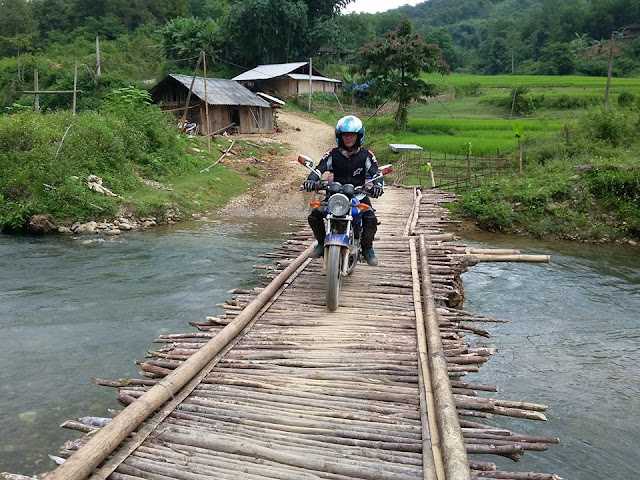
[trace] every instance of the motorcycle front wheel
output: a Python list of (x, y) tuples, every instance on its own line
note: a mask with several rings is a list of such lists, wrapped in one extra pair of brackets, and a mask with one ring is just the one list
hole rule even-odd
[(332, 245), (328, 247), (327, 264), (327, 275), (326, 298), (327, 309), (330, 311), (334, 311), (337, 307), (339, 303), (341, 275), (340, 266), (341, 251), (341, 247), (337, 245)]

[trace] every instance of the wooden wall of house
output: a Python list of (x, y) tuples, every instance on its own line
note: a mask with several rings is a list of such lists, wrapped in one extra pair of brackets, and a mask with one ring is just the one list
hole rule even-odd
[[(163, 88), (160, 92), (156, 91), (153, 96), (153, 100), (157, 103), (162, 103), (162, 109), (165, 111), (171, 111), (177, 118), (181, 118), (188, 93), (187, 88)], [(202, 115), (199, 107), (202, 106), (202, 102), (199, 98), (192, 95), (190, 99), (189, 108), (187, 115), (187, 119), (200, 125), (203, 125), (204, 113), (204, 108), (202, 108)]]
[[(312, 84), (313, 92), (318, 93), (322, 92), (325, 93), (333, 93), (335, 84), (330, 82), (313, 80)], [(309, 84), (308, 80), (296, 80), (297, 84), (297, 94), (309, 94)]]
[[(209, 105), (209, 121), (210, 125), (209, 132), (216, 132), (232, 124), (235, 110), (239, 119), (239, 133), (265, 133), (272, 132), (274, 127), (273, 108), (241, 106)], [(187, 88), (165, 88), (154, 93), (154, 102), (162, 102), (163, 110), (172, 112), (178, 119), (182, 115), (188, 92)], [(190, 102), (190, 106), (187, 117), (191, 121), (197, 123), (197, 131), (201, 136), (207, 133), (205, 122), (206, 117), (205, 106), (201, 99), (192, 95)]]
[[(272, 108), (240, 106), (209, 106), (209, 132), (216, 132), (226, 127), (232, 123), (233, 111), (236, 110), (238, 114), (240, 123), (238, 133), (266, 133), (273, 132), (274, 125)], [(198, 129), (199, 134), (203, 135), (207, 133), (206, 127), (203, 121)], [(204, 120), (205, 117), (205, 107), (201, 104), (199, 113)]]
[[(286, 97), (309, 93), (309, 84), (308, 80), (280, 79), (275, 79), (263, 80), (263, 90), (268, 93), (271, 92), (275, 92), (277, 97), (278, 96)], [(314, 80), (313, 83), (313, 92), (316, 93), (322, 92), (327, 93), (334, 93), (337, 84), (329, 82)]]

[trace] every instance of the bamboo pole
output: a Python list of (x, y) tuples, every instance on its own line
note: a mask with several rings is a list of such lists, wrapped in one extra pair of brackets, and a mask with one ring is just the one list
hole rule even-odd
[(72, 102), (72, 116), (75, 117), (76, 115), (77, 93), (77, 89), (78, 67), (78, 60), (77, 58), (75, 59), (74, 74), (73, 99)]
[(205, 109), (206, 125), (206, 133), (207, 139), (208, 151), (211, 152), (211, 137), (210, 132), (209, 109), (209, 100), (207, 92), (207, 86), (208, 82), (207, 75), (206, 58), (206, 54), (203, 50), (202, 55), (203, 70), (204, 82)]
[[(34, 69), (34, 91), (37, 92), (39, 91), (39, 73), (38, 69)], [(40, 109), (40, 101), (39, 94), (37, 93), (35, 94), (34, 105), (34, 111), (39, 113)]]
[(421, 259), (423, 308), (425, 312), (425, 321), (431, 373), (433, 378), (438, 426), (442, 436), (444, 454), (443, 458), (447, 480), (468, 480), (470, 476), (466, 451), (448, 375), (447, 366), (439, 331), (436, 307), (431, 289), (431, 280), (429, 276), (429, 267), (424, 236), (420, 235), (420, 253)]
[(153, 387), (141, 397), (127, 407), (107, 425), (100, 430), (89, 442), (58, 468), (46, 476), (46, 480), (79, 480), (84, 478), (109, 455), (112, 451), (150, 415), (176, 393), (227, 345), (249, 322), (260, 309), (285, 282), (304, 262), (312, 250), (310, 246), (266, 288), (256, 298), (238, 317), (179, 367)]
[(540, 263), (549, 263), (550, 259), (550, 255), (538, 255), (516, 254), (503, 255), (499, 254), (450, 254), (449, 256), (459, 259), (465, 259), (468, 261), (479, 263), (480, 262), (517, 262)]
[[(193, 88), (199, 67), (203, 57), (203, 53), (201, 53), (197, 60), (193, 76), (192, 77), (185, 104), (184, 111), (179, 122), (182, 126), (185, 122), (188, 114), (190, 99), (192, 94)], [(206, 103), (206, 97), (205, 100)]]
[[(414, 278), (413, 287), (413, 297), (416, 315), (417, 346), (419, 359), (421, 398), (421, 402), (423, 430), (423, 472), (425, 480), (437, 479), (445, 480), (445, 476), (441, 446), (440, 432), (437, 427), (433, 387), (430, 370), (427, 357), (428, 353), (420, 291), (420, 281), (418, 269), (415, 242), (410, 239), (411, 261), (411, 267)], [(423, 392), (426, 405), (422, 405)]]

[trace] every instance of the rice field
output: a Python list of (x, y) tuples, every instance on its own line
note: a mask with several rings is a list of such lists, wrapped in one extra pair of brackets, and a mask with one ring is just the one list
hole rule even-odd
[[(515, 150), (519, 144), (514, 129), (519, 124), (528, 139), (558, 134), (568, 124), (575, 122), (586, 109), (603, 101), (606, 79), (602, 77), (568, 76), (541, 76), (519, 75), (485, 76), (454, 74), (449, 75), (430, 74), (421, 76), (428, 83), (437, 83), (439, 92), (454, 92), (455, 88), (475, 83), (480, 85), (479, 96), (460, 96), (452, 100), (415, 104), (408, 108), (409, 124), (407, 129), (401, 132), (395, 131), (393, 117), (376, 117), (366, 124), (377, 145), (388, 143), (406, 143), (415, 144), (434, 154), (464, 155), (470, 141), (473, 155), (484, 156), (509, 153)], [(511, 86), (525, 85), (530, 87), (531, 95), (538, 109), (528, 117), (511, 116), (511, 111), (495, 100), (509, 98)], [(613, 78), (610, 91), (612, 102), (617, 101), (617, 95), (626, 90), (640, 98), (640, 78)]]
[(404, 132), (393, 132), (393, 119), (386, 117), (374, 119), (367, 124), (368, 132), (380, 142), (415, 144), (434, 154), (465, 155), (467, 150), (467, 145), (469, 141), (473, 155), (486, 156), (498, 156), (513, 150), (519, 145), (514, 130), (519, 124), (529, 138), (545, 135), (552, 134), (561, 130), (565, 122), (558, 120), (549, 121), (541, 119), (524, 119), (510, 120), (491, 118), (484, 119), (474, 118), (416, 118), (412, 112), (409, 122), (409, 126)]
[[(515, 85), (526, 85), (533, 88), (594, 89), (604, 89), (606, 82), (606, 77), (570, 76), (505, 75), (489, 76), (460, 74), (442, 75), (434, 73), (430, 74), (424, 74), (420, 77), (427, 83), (444, 84), (449, 84), (453, 86), (462, 86), (477, 82), (483, 88), (510, 88)], [(617, 88), (628, 89), (640, 89), (640, 78), (621, 78), (613, 77), (611, 83), (612, 92), (616, 92)]]

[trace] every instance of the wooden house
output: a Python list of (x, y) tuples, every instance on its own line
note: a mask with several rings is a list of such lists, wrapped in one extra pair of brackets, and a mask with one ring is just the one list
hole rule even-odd
[(233, 78), (255, 92), (273, 93), (281, 97), (289, 97), (302, 94), (308, 94), (311, 80), (313, 92), (335, 93), (340, 84), (340, 80), (325, 77), (318, 71), (313, 68), (310, 75), (309, 62), (297, 62), (295, 63), (261, 65)]
[[(195, 77), (189, 104), (187, 119), (198, 124), (198, 134), (215, 133), (221, 133), (226, 130), (237, 133), (262, 133), (273, 132), (274, 126), (274, 111), (272, 107), (267, 101), (253, 93), (237, 82), (233, 80), (209, 78), (206, 82), (206, 95), (204, 77)], [(163, 110), (174, 112), (177, 118), (182, 117), (193, 78), (187, 75), (170, 74), (150, 90), (154, 103), (161, 103)], [(205, 122), (205, 97), (208, 104), (209, 126), (208, 131)]]

